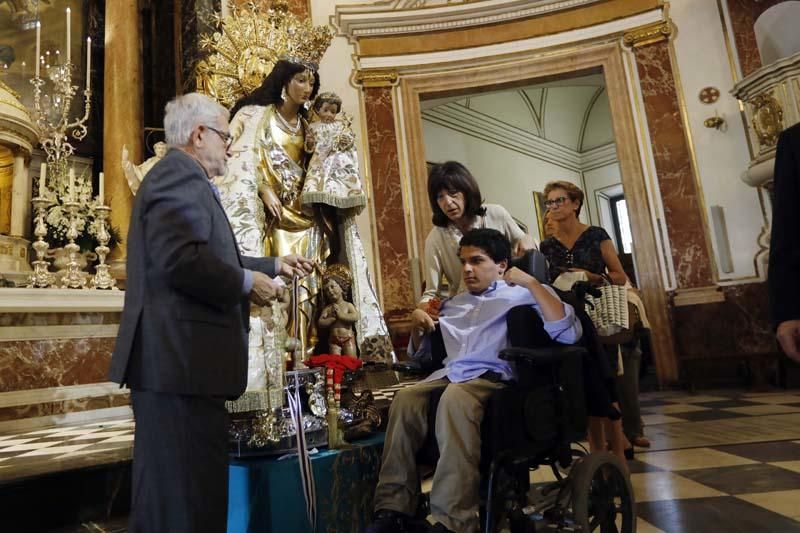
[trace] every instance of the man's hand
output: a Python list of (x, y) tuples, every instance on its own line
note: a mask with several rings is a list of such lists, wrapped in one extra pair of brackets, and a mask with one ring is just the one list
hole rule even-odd
[(291, 278), (293, 278), (295, 275), (301, 278), (312, 272), (314, 268), (314, 263), (310, 260), (298, 254), (290, 254), (279, 258), (278, 274)]
[(423, 310), (418, 308), (412, 312), (411, 317), (412, 327), (425, 333), (429, 333), (435, 330), (435, 323), (433, 318), (428, 313)]
[(798, 340), (800, 337), (800, 320), (789, 320), (780, 323), (777, 328), (776, 337), (781, 347), (786, 355), (795, 361), (800, 362), (800, 350), (798, 346)]
[(273, 280), (267, 275), (257, 271), (253, 271), (253, 284), (249, 296), (250, 300), (257, 305), (262, 306), (267, 305), (269, 301), (279, 296), (284, 289), (284, 287)]
[(512, 267), (506, 271), (503, 276), (504, 281), (510, 286), (520, 285), (521, 286), (530, 289), (532, 283), (538, 283), (538, 281), (533, 277), (516, 267)]
[(437, 321), (439, 318), (441, 303), (439, 299), (434, 297), (427, 301), (421, 302), (418, 304), (417, 308), (428, 314), (433, 321)]

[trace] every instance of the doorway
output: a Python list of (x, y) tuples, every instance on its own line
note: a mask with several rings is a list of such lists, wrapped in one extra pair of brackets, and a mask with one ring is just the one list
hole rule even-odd
[(398, 91), (398, 123), (404, 142), (402, 157), (408, 185), (406, 193), (407, 221), (412, 230), (411, 240), (412, 255), (423, 257), (424, 240), (432, 225), (426, 190), (427, 175), (426, 168), (425, 127), (423, 121), (425, 101), (447, 98), (456, 99), (479, 92), (506, 91), (573, 78), (600, 75), (607, 94), (615, 154), (628, 212), (639, 285), (652, 327), (656, 367), (660, 383), (677, 383), (677, 367), (665, 293), (658, 258), (662, 252), (655, 237), (650, 204), (646, 190), (640, 154), (640, 140), (637, 136), (634, 113), (621, 46), (617, 43), (584, 44), (581, 48), (547, 53), (521, 52), (511, 57), (472, 61), (467, 65), (451, 63), (425, 67), (418, 72), (408, 71), (400, 75)]

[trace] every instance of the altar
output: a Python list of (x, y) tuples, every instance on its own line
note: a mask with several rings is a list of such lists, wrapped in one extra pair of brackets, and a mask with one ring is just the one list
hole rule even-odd
[[(307, 532), (311, 531), (307, 517), (297, 457), (280, 458), (274, 457), (259, 457), (231, 460), (229, 472), (228, 533)], [(372, 504), (379, 471), (384, 438), (384, 433), (355, 442), (349, 449), (323, 449), (312, 455), (311, 460), (316, 489), (317, 521), (314, 533), (350, 533), (362, 531), (369, 522), (373, 510)]]

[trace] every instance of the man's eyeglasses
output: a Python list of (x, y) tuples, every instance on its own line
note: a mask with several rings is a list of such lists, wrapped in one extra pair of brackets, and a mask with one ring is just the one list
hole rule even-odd
[(204, 127), (216, 133), (225, 143), (226, 148), (230, 147), (233, 141), (233, 138), (231, 134), (227, 132), (224, 132), (210, 126), (204, 125)]
[(549, 209), (555, 206), (560, 207), (568, 198), (564, 196), (562, 196), (551, 200), (547, 200), (544, 202), (544, 206)]

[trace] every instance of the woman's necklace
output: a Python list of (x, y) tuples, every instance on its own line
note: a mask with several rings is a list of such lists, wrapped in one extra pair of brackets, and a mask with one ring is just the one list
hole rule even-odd
[(278, 109), (275, 114), (279, 122), (279, 126), (287, 133), (293, 135), (297, 135), (300, 129), (301, 125), (301, 121), (298, 112), (296, 124), (294, 126), (290, 125), (288, 121), (284, 118)]

